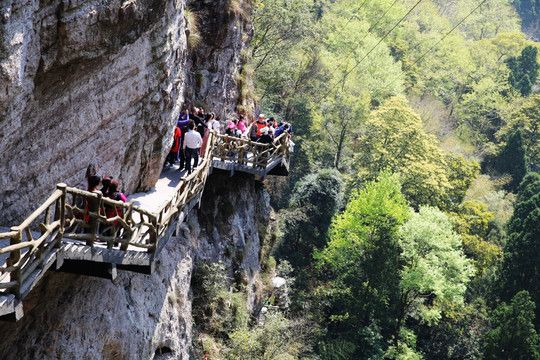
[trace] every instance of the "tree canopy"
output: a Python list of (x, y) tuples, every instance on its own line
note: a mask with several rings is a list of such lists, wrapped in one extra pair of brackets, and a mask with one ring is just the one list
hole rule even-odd
[[(291, 290), (292, 312), (313, 320), (320, 326), (316, 355), (321, 359), (466, 359), (500, 358), (498, 351), (535, 357), (534, 335), (525, 324), (540, 327), (537, 318), (530, 317), (530, 302), (540, 302), (540, 282), (535, 255), (538, 245), (540, 176), (528, 172), (539, 170), (539, 44), (535, 41), (538, 0), (408, 0), (404, 1), (326, 0), (261, 0), (246, 2), (254, 8), (254, 35), (250, 50), (242, 58), (254, 61), (245, 65), (243, 74), (255, 76), (254, 102), (265, 113), (293, 124), (295, 149), (291, 159), (290, 174), (274, 195), (281, 223), (276, 260), (286, 259), (293, 263), (296, 289)], [(508, 313), (525, 318), (518, 326), (527, 341), (507, 341), (510, 327)]]
[(371, 180), (383, 171), (401, 174), (403, 193), (413, 206), (428, 205), (435, 205), (441, 203), (446, 194), (451, 190), (451, 186), (446, 169), (447, 168), (446, 159), (443, 152), (438, 148), (436, 138), (423, 130), (422, 121), (418, 115), (408, 106), (408, 102), (403, 97), (392, 97), (372, 113), (364, 128), (364, 133), (358, 142), (358, 151), (355, 157), (355, 164), (358, 171), (357, 176), (359, 181)]

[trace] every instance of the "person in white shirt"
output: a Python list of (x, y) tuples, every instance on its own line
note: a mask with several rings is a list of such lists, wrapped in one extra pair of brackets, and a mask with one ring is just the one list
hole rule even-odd
[(202, 139), (200, 133), (194, 130), (195, 128), (195, 123), (191, 121), (188, 124), (189, 131), (185, 134), (183, 148), (185, 152), (186, 158), (186, 167), (188, 174), (192, 173), (191, 160), (193, 157), (194, 161), (193, 169), (198, 165), (199, 157), (199, 148), (202, 144)]
[(213, 113), (212, 112), (212, 117), (210, 121), (210, 126), (208, 126), (218, 134), (220, 134), (220, 119), (219, 117), (215, 118)]

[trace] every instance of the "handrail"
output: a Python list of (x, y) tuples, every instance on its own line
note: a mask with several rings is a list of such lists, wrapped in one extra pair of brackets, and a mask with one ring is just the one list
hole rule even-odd
[(11, 227), (10, 231), (0, 233), (0, 295), (14, 294), (19, 301), (23, 297), (22, 290), (24, 283), (38, 267), (43, 267), (46, 259), (61, 245), (62, 239), (81, 241), (92, 248), (99, 242), (111, 249), (118, 244), (121, 250), (127, 250), (129, 246), (154, 253), (176, 217), (186, 216), (186, 208), (196, 200), (200, 202), (205, 185), (213, 160), (228, 161), (241, 165), (264, 169), (268, 164), (277, 159), (289, 156), (289, 134), (282, 134), (271, 144), (262, 144), (243, 139), (218, 134), (210, 130), (202, 163), (190, 174), (183, 177), (175, 190), (175, 194), (170, 200), (166, 201), (155, 211), (149, 211), (136, 205), (131, 201), (126, 203), (105, 197), (99, 191), (91, 192), (59, 184), (51, 196), (18, 226)]
[[(18, 226), (12, 227), (10, 232), (4, 233), (0, 233), (0, 240), (10, 240), (10, 245), (0, 247), (0, 256), (9, 255), (5, 260), (5, 266), (0, 266), (0, 289), (9, 291), (20, 298), (22, 286), (24, 282), (38, 266), (42, 266), (44, 260), (53, 250), (53, 248), (58, 246), (64, 231), (60, 208), (66, 193), (66, 184), (58, 184), (57, 188), (47, 200), (26, 219)], [(43, 215), (43, 222), (40, 222), (37, 227), (40, 231), (40, 235), (35, 239), (37, 233), (30, 230), (34, 223)], [(54, 211), (54, 220), (51, 222), (51, 215)], [(55, 205), (55, 210), (51, 211), (51, 205)]]
[(278, 158), (284, 156), (289, 156), (289, 133), (283, 133), (270, 144), (260, 143), (241, 138), (224, 135), (217, 135), (217, 144), (214, 149), (214, 156), (221, 161), (227, 161), (254, 168), (258, 168), (265, 169), (267, 164), (271, 163)]

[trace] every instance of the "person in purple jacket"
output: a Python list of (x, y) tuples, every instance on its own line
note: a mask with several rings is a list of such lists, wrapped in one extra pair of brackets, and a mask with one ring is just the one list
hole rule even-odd
[(177, 124), (178, 127), (181, 131), (181, 140), (179, 146), (179, 150), (176, 157), (176, 160), (179, 161), (179, 170), (183, 169), (185, 165), (185, 154), (183, 150), (183, 146), (184, 136), (188, 129), (187, 126), (190, 120), (190, 115), (188, 109), (186, 108), (180, 115), (178, 119)]

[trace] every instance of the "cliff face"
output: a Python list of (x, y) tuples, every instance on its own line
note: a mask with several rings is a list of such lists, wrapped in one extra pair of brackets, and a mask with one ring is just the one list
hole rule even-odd
[[(183, 0), (11, 0), (0, 2), (0, 170), (0, 225), (15, 226), (52, 192), (56, 183), (64, 182), (71, 186), (85, 187), (84, 171), (90, 163), (95, 164), (99, 175), (111, 175), (121, 180), (125, 193), (148, 190), (157, 180), (171, 141), (173, 125), (184, 103), (206, 104), (224, 116), (234, 111), (237, 97), (236, 78), (241, 53), (249, 38), (250, 25), (232, 13), (218, 16), (230, 1), (194, 1), (192, 5)], [(193, 53), (188, 50), (184, 13), (187, 6), (192, 6), (198, 14), (203, 40)]]
[[(251, 36), (251, 26), (238, 6), (245, 6), (244, 1), (228, 0), (7, 0), (0, 3), (0, 226), (14, 226), (34, 210), (52, 191), (58, 181), (84, 188), (86, 167), (92, 162), (100, 175), (111, 175), (121, 180), (125, 192), (143, 191), (152, 187), (158, 177), (171, 142), (173, 126), (184, 103), (201, 105), (225, 118), (233, 114), (238, 97), (236, 81), (244, 50)], [(190, 285), (195, 259), (225, 262), (232, 277), (240, 276), (246, 285), (249, 309), (259, 301), (260, 235), (269, 223), (268, 196), (260, 184), (252, 180), (214, 174), (209, 177), (201, 209), (192, 213), (163, 250), (153, 276), (120, 271), (115, 281), (61, 273), (49, 272), (24, 301), (25, 315), (18, 324), (1, 323), (0, 359), (113, 359), (188, 358), (192, 337)], [(185, 10), (188, 6), (197, 14), (202, 41), (195, 49), (187, 47)]]
[[(163, 358), (188, 359), (192, 341), (192, 298), (190, 292), (190, 284), (195, 259), (210, 261), (223, 261), (230, 270), (230, 277), (241, 271), (247, 283), (249, 307), (259, 300), (256, 296), (260, 289), (259, 264), (259, 251), (262, 240), (258, 232), (267, 225), (269, 216), (268, 195), (259, 183), (214, 174), (209, 178), (200, 210), (193, 212), (186, 223), (180, 226), (177, 236), (170, 239), (160, 256), (154, 275), (137, 274), (120, 271), (115, 283), (108, 280), (54, 272), (49, 273), (31, 293), (24, 303), (25, 315), (18, 324), (1, 323), (0, 359), (158, 359)], [(232, 258), (224, 255), (227, 248), (234, 249), (237, 255)]]

